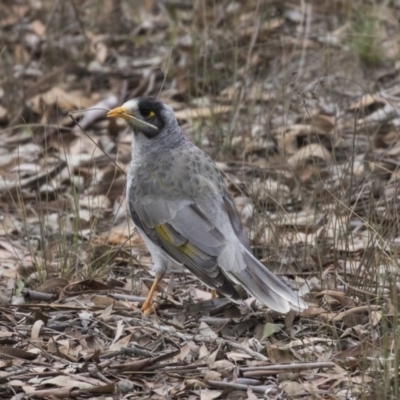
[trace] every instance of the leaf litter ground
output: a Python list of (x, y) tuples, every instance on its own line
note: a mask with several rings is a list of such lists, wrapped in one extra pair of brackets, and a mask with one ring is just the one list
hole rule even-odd
[[(14, 3), (1, 1), (0, 62), (3, 73), (0, 82), (0, 290), (0, 398), (5, 399), (41, 398), (166, 399), (377, 399), (399, 398), (398, 306), (400, 225), (399, 216), (400, 93), (399, 74), (398, 8), (348, 2), (312, 3), (247, 1), (222, 4), (211, 2), (147, 1), (137, 8), (128, 1), (55, 2), (26, 0)], [(185, 133), (217, 161), (250, 234), (255, 253), (268, 267), (304, 296), (311, 306), (301, 314), (279, 315), (248, 299), (239, 307), (222, 298), (212, 299), (208, 290), (184, 269), (171, 270), (161, 284), (155, 313), (145, 319), (139, 309), (154, 279), (149, 254), (129, 221), (124, 200), (125, 178), (130, 159), (131, 134), (120, 121), (107, 121), (106, 111), (139, 94), (158, 96), (172, 106)]]

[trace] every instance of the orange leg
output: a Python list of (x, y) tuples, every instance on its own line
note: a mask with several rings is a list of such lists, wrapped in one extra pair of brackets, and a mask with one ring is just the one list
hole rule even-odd
[(163, 276), (156, 276), (156, 278), (151, 288), (145, 301), (142, 306), (142, 310), (144, 314), (144, 315), (148, 315), (151, 313), (152, 309), (152, 299), (157, 289), (158, 283), (161, 281), (162, 277)]
[(211, 289), (211, 297), (213, 300), (217, 298), (218, 297), (217, 292), (215, 289)]

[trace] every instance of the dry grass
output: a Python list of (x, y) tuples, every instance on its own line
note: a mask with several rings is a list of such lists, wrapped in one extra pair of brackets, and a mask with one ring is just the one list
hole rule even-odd
[[(253, 1), (243, 2), (176, 1), (133, 3), (129, 1), (40, 1), (0, 2), (3, 14), (0, 20), (0, 283), (1, 290), (0, 349), (0, 398), (79, 398), (214, 399), (261, 399), (266, 392), (271, 399), (399, 399), (398, 305), (400, 228), (399, 157), (400, 152), (398, 64), (398, 9), (390, 4), (342, 1), (303, 3)], [(186, 272), (175, 271), (164, 280), (157, 315), (145, 321), (138, 308), (152, 281), (151, 260), (127, 216), (124, 200), (125, 175), (130, 157), (130, 135), (121, 122), (106, 121), (104, 111), (138, 95), (155, 95), (172, 105), (186, 134), (218, 161), (250, 234), (256, 255), (302, 294), (311, 307), (300, 315), (283, 317), (254, 304), (252, 309), (232, 306), (223, 299), (212, 301), (202, 285)]]

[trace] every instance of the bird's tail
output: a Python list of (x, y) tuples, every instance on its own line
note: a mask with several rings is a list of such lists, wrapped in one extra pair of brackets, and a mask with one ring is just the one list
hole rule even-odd
[(290, 288), (280, 279), (271, 272), (246, 249), (243, 246), (243, 258), (246, 268), (239, 272), (234, 273), (235, 277), (246, 289), (250, 294), (273, 310), (283, 313), (287, 313), (291, 309), (297, 311), (301, 311), (307, 308), (307, 304)]

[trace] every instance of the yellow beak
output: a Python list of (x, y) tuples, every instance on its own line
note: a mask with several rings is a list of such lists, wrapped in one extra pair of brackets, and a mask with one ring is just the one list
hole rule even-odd
[(155, 126), (147, 122), (133, 114), (130, 110), (123, 106), (121, 106), (111, 110), (107, 113), (107, 117), (110, 118), (122, 118), (127, 121), (129, 121), (130, 125), (143, 126), (141, 127), (145, 126), (155, 130), (159, 129)]
[(127, 120), (131, 119), (133, 116), (128, 109), (122, 106), (110, 110), (107, 114), (107, 117), (110, 118), (119, 118), (117, 117)]

